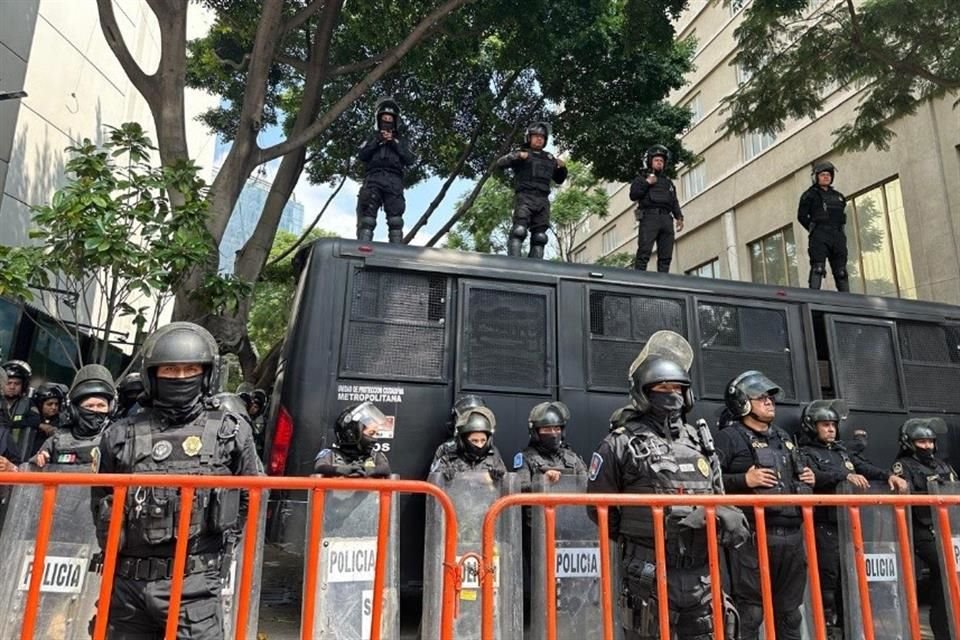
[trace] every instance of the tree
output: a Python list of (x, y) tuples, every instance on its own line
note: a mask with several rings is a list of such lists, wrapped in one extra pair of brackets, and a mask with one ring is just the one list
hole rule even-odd
[(754, 0), (744, 12), (743, 22), (736, 30), (739, 51), (734, 61), (751, 79), (723, 102), (727, 114), (726, 131), (732, 135), (754, 131), (774, 133), (784, 130), (786, 120), (816, 117), (834, 87), (861, 90), (856, 119), (834, 130), (836, 147), (841, 150), (887, 149), (894, 134), (887, 125), (897, 118), (913, 114), (922, 101), (947, 94), (955, 94), (960, 87), (960, 3), (941, 0), (871, 0), (863, 3), (850, 0), (827, 0), (820, 4), (801, 0)]
[[(96, 350), (91, 360), (103, 364), (108, 354), (109, 338), (118, 318), (130, 318), (139, 331), (154, 329), (167, 301), (209, 253), (212, 243), (205, 227), (207, 212), (206, 184), (198, 177), (198, 168), (188, 161), (176, 161), (165, 167), (152, 167), (149, 157), (155, 149), (139, 124), (127, 123), (109, 130), (107, 141), (100, 148), (87, 139), (66, 150), (73, 155), (65, 167), (69, 183), (55, 193), (48, 205), (34, 207), (32, 238), (39, 242), (38, 246), (4, 248), (0, 255), (5, 268), (0, 271), (0, 292), (32, 299), (31, 286), (52, 290), (55, 295), (42, 298), (49, 314), (73, 340), (80, 358), (81, 321), (89, 321)], [(207, 304), (227, 306), (249, 293), (235, 282), (214, 277), (206, 278), (196, 295)], [(168, 196), (172, 191), (179, 195), (174, 203)]]
[[(514, 195), (511, 186), (501, 177), (496, 177), (486, 182), (467, 213), (453, 228), (447, 236), (447, 248), (484, 253), (505, 253), (510, 227)], [(457, 203), (458, 209), (469, 196), (465, 195)]]
[(572, 250), (576, 241), (576, 234), (587, 219), (593, 216), (603, 219), (608, 215), (608, 196), (593, 174), (590, 166), (576, 161), (571, 161), (567, 164), (568, 176), (566, 181), (557, 191), (551, 206), (551, 226), (556, 238), (559, 258), (564, 261), (572, 261)]
[(628, 252), (619, 252), (612, 254), (608, 254), (597, 259), (595, 263), (602, 266), (625, 268), (632, 268), (636, 257)]

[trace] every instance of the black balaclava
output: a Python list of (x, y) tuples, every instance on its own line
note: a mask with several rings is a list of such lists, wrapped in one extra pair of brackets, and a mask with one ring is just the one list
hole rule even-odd
[(200, 374), (189, 378), (155, 378), (152, 404), (164, 420), (171, 424), (184, 424), (195, 418), (203, 409), (202, 398), (204, 374)]

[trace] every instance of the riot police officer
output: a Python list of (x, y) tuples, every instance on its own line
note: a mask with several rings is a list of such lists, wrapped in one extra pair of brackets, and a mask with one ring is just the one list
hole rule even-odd
[(142, 410), (137, 401), (144, 390), (144, 386), (139, 372), (134, 371), (123, 376), (117, 384), (117, 407), (113, 418), (118, 419), (138, 414)]
[(383, 99), (376, 107), (376, 129), (359, 151), (358, 158), (365, 166), (364, 180), (358, 194), (357, 211), (357, 240), (372, 241), (377, 221), (377, 213), (382, 204), (387, 218), (389, 243), (400, 243), (403, 239), (403, 216), (405, 209), (403, 177), (405, 169), (414, 163), (415, 159), (400, 131), (400, 111), (397, 103), (390, 99)]
[[(215, 339), (203, 327), (187, 322), (174, 322), (158, 329), (145, 340), (142, 349), (143, 413), (111, 423), (102, 435), (99, 451), (99, 472), (106, 473), (226, 475), (259, 475), (261, 471), (248, 422), (241, 416), (213, 407), (209, 397), (217, 390), (218, 348)], [(130, 487), (109, 614), (109, 637), (126, 639), (163, 636), (167, 616), (180, 500), (180, 490), (145, 486)], [(223, 637), (220, 602), (222, 561), (225, 549), (240, 529), (245, 512), (245, 496), (236, 490), (198, 489), (194, 496), (180, 611), (178, 637), (218, 640)], [(91, 491), (100, 543), (103, 548), (111, 511), (112, 493), (108, 487), (94, 487)]]
[[(890, 474), (847, 449), (837, 437), (841, 421), (847, 416), (846, 404), (841, 400), (817, 400), (806, 405), (801, 414), (802, 441), (801, 452), (815, 475), (814, 493), (834, 494), (843, 482), (861, 489), (868, 489), (870, 481), (886, 481), (892, 491), (906, 490), (906, 484), (901, 477)], [(843, 621), (843, 604), (840, 573), (841, 566), (837, 508), (817, 507), (814, 513), (818, 567), (824, 613), (833, 637), (842, 637)]]
[[(435, 451), (431, 464), (444, 457), (450, 455), (456, 455), (458, 448), (458, 441), (456, 431), (456, 424), (460, 418), (467, 410), (478, 407), (488, 407), (481, 396), (474, 394), (466, 394), (459, 397), (452, 406), (447, 426), (450, 438), (439, 445)], [(496, 447), (492, 445), (492, 449), (498, 457), (500, 454)]]
[(32, 370), (29, 364), (21, 360), (12, 360), (1, 365), (6, 373), (6, 381), (3, 388), (3, 397), (0, 403), (0, 422), (6, 425), (10, 430), (11, 448), (16, 450), (18, 459), (26, 459), (35, 454), (39, 447), (38, 426), (40, 422), (39, 413), (34, 409), (30, 397), (30, 382), (32, 375)]
[(355, 477), (388, 478), (391, 472), (388, 460), (382, 452), (375, 450), (378, 432), (388, 422), (386, 417), (370, 400), (351, 406), (344, 410), (337, 419), (335, 425), (335, 442), (331, 447), (321, 450), (315, 458), (314, 472), (325, 477)]
[(484, 406), (465, 408), (458, 416), (455, 425), (455, 436), (456, 448), (452, 451), (439, 452), (430, 469), (430, 473), (441, 472), (449, 480), (459, 473), (471, 471), (488, 471), (493, 480), (499, 480), (506, 474), (506, 468), (499, 453), (493, 445), (496, 420), (492, 411)]
[[(787, 433), (773, 424), (776, 412), (775, 399), (781, 389), (760, 371), (746, 371), (727, 383), (724, 397), (728, 414), (739, 419), (719, 432), (717, 445), (726, 491), (730, 494), (791, 494), (808, 493), (815, 482), (815, 474), (803, 461), (799, 451)], [(765, 514), (777, 639), (800, 640), (802, 617), (800, 608), (803, 603), (806, 581), (806, 562), (801, 530), (802, 518), (798, 506), (767, 507)], [(740, 615), (743, 640), (756, 640), (763, 621), (757, 547), (752, 541), (730, 554), (733, 597)], [(753, 526), (755, 515), (751, 508), (744, 511)]]
[(565, 429), (570, 418), (569, 409), (564, 403), (557, 401), (539, 403), (530, 412), (528, 422), (529, 444), (523, 451), (516, 454), (513, 461), (514, 471), (520, 478), (523, 491), (529, 491), (534, 477), (543, 475), (548, 482), (558, 482), (562, 474), (575, 474), (586, 473), (586, 466), (581, 457), (569, 447), (565, 440)]
[(798, 222), (810, 233), (808, 250), (810, 265), (809, 288), (820, 289), (822, 281), (826, 273), (826, 264), (829, 260), (837, 290), (845, 292), (849, 291), (849, 277), (846, 267), (848, 251), (844, 227), (846, 220), (845, 208), (846, 202), (845, 196), (833, 187), (836, 169), (831, 162), (823, 161), (815, 164), (813, 170), (813, 185), (801, 195), (798, 210)]
[[(927, 494), (930, 482), (956, 482), (958, 477), (954, 469), (947, 463), (936, 456), (937, 431), (945, 432), (945, 425), (940, 418), (914, 418), (906, 420), (900, 430), (900, 450), (892, 468), (893, 473), (907, 481), (912, 494)], [(930, 508), (913, 506), (911, 510), (914, 550), (916, 555), (929, 569), (926, 598), (930, 605), (929, 622), (935, 640), (948, 640), (950, 632), (942, 583), (938, 546), (935, 539), (933, 518)], [(917, 594), (922, 600), (924, 594)]]
[(81, 368), (75, 376), (69, 394), (70, 405), (62, 428), (44, 442), (39, 451), (31, 460), (37, 467), (45, 467), (48, 463), (92, 466), (95, 462), (102, 432), (108, 422), (116, 400), (116, 390), (111, 372), (102, 365), (90, 364)]
[[(590, 461), (588, 493), (640, 493), (713, 494), (721, 491), (708, 429), (698, 429), (684, 422), (683, 413), (690, 410), (694, 403), (688, 371), (693, 358), (689, 345), (680, 335), (665, 331), (654, 334), (629, 371), (632, 410), (618, 413), (614, 429), (603, 439)], [(659, 639), (657, 592), (657, 581), (666, 577), (673, 636), (679, 640), (706, 640), (714, 637), (705, 514), (702, 507), (670, 507), (665, 519), (666, 568), (656, 567), (653, 520), (649, 507), (610, 508), (610, 535), (619, 539), (624, 579), (621, 602), (622, 622), (628, 640)], [(744, 543), (748, 534), (744, 515), (735, 507), (717, 507), (722, 543), (735, 546)], [(736, 614), (725, 597), (725, 637), (736, 638)], [(660, 348), (654, 344), (662, 340), (675, 347)], [(587, 510), (595, 521), (594, 509)]]
[(523, 243), (529, 231), (531, 235), (528, 257), (543, 258), (545, 247), (548, 241), (547, 231), (550, 227), (550, 201), (551, 181), (561, 185), (565, 181), (568, 171), (563, 161), (544, 150), (549, 136), (549, 126), (542, 121), (529, 125), (526, 131), (522, 148), (498, 159), (496, 165), (500, 169), (511, 168), (514, 174), (515, 194), (513, 220), (507, 247), (509, 256), (521, 257)]
[(44, 437), (52, 436), (61, 424), (61, 413), (64, 408), (65, 397), (58, 385), (46, 383), (37, 387), (32, 397), (33, 403), (40, 417), (40, 421), (38, 427)]
[(643, 174), (633, 181), (630, 191), (630, 199), (638, 203), (635, 216), (639, 223), (638, 246), (634, 266), (638, 270), (646, 270), (655, 243), (658, 249), (657, 271), (665, 273), (669, 271), (672, 260), (675, 232), (681, 232), (685, 223), (673, 182), (664, 173), (670, 158), (670, 151), (662, 145), (655, 145), (645, 152)]

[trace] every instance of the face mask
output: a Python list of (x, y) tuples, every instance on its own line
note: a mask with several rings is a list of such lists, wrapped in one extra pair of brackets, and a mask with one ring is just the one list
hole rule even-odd
[(187, 378), (156, 378), (153, 406), (172, 424), (181, 424), (195, 417), (202, 410), (201, 399), (203, 380), (203, 374)]
[(464, 453), (467, 458), (474, 461), (480, 460), (488, 455), (492, 445), (492, 442), (489, 438), (483, 447), (478, 447), (466, 439), (465, 438), (461, 440)]
[(916, 456), (919, 460), (924, 461), (932, 461), (934, 458), (934, 450), (916, 448)]
[(562, 434), (542, 434), (538, 436), (540, 448), (545, 451), (552, 453), (558, 452), (562, 443)]
[(91, 436), (101, 432), (106, 424), (108, 418), (108, 414), (93, 411), (86, 408), (80, 407), (77, 409), (78, 421), (74, 428), (80, 436)]
[(652, 413), (659, 416), (673, 416), (679, 413), (683, 409), (684, 403), (683, 395), (679, 393), (669, 392), (652, 392), (648, 394), (651, 406)]

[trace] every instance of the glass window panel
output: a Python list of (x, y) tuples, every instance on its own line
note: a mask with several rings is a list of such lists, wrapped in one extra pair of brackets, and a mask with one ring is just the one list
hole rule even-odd
[(901, 297), (916, 299), (917, 294), (910, 247), (908, 230), (902, 198), (901, 185), (898, 177), (884, 186), (889, 224), (892, 240), (896, 273)]
[(28, 360), (33, 370), (34, 375), (50, 381), (69, 383), (72, 379), (76, 369), (75, 362), (78, 360), (76, 346), (70, 335), (52, 321), (46, 320), (39, 320), (35, 331), (33, 344)]
[(794, 286), (799, 286), (799, 271), (798, 267), (796, 246), (792, 224), (783, 230), (785, 243), (785, 250), (787, 262), (787, 270), (789, 281), (789, 285)]
[(760, 283), (764, 283), (764, 271), (762, 241), (757, 241), (749, 245), (751, 266), (751, 278), (753, 282)]
[(885, 215), (882, 188), (877, 188), (855, 198), (855, 223), (860, 246), (863, 275), (867, 294), (885, 296), (896, 296), (897, 292), (892, 253)]
[(779, 231), (764, 239), (763, 243), (764, 247), (764, 262), (766, 266), (766, 284), (787, 285), (787, 280), (783, 243), (783, 234)]

